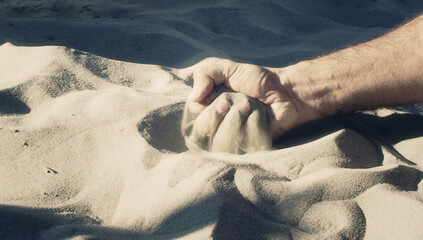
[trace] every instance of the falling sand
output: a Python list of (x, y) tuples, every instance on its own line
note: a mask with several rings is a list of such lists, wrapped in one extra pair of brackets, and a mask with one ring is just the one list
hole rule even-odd
[(268, 132), (270, 115), (266, 106), (241, 94), (223, 93), (206, 111), (206, 115), (192, 115), (186, 110), (185, 101), (192, 88), (192, 73), (202, 66), (214, 64), (222, 58), (280, 68), (376, 36), (423, 10), (423, 1), (297, 1), (293, 0), (231, 1), (158, 1), (148, 0), (108, 1), (0, 0), (0, 162), (0, 239), (16, 240), (25, 239), (138, 239), (294, 240), (313, 239), (423, 239), (423, 157), (423, 128), (422, 105), (401, 106), (401, 110), (386, 108), (327, 119), (302, 125), (270, 143)]
[[(200, 149), (212, 152), (221, 152), (238, 154), (249, 153), (259, 151), (270, 150), (272, 143), (270, 128), (272, 117), (269, 107), (252, 98), (240, 93), (226, 92), (218, 94), (219, 90), (214, 90), (218, 97), (204, 110), (208, 115), (203, 118), (197, 118), (197, 115), (190, 111), (188, 104), (185, 106), (183, 119), (181, 124), (181, 128), (187, 145), (190, 150), (196, 150)], [(229, 109), (224, 112), (219, 112), (218, 107), (226, 104), (229, 105)], [(203, 135), (201, 129), (208, 124), (210, 132)]]

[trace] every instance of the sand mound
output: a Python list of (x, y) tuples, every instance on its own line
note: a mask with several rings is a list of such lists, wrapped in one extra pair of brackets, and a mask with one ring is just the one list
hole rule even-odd
[(304, 125), (288, 133), (273, 143), (272, 149), (242, 155), (189, 151), (180, 130), (185, 100), (192, 86), (191, 73), (200, 65), (213, 63), (216, 58), (199, 61), (207, 57), (218, 57), (272, 66), (281, 66), (331, 51), (335, 48), (375, 36), (423, 9), (421, 1), (312, 1), (222, 1), (215, 3), (207, 1), (64, 1), (4, 1), (0, 3), (0, 159), (0, 239), (335, 239), (421, 239), (423, 219), (421, 157), (420, 149), (423, 145), (423, 119), (419, 114), (422, 106), (402, 106), (394, 110), (384, 109), (328, 119)]

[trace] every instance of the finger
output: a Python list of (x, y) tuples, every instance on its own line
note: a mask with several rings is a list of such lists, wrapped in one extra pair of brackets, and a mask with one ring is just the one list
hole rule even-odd
[(239, 152), (237, 153), (243, 154), (248, 152), (249, 143), (249, 139), (248, 123), (249, 116), (246, 121), (242, 124), (239, 130), (236, 142), (239, 149)]
[(187, 102), (189, 111), (192, 113), (197, 115), (201, 113), (207, 106), (207, 104), (204, 104), (196, 102), (189, 102), (191, 101)]
[(272, 144), (272, 140), (270, 134), (269, 122), (266, 116), (263, 115), (267, 113), (264, 111), (260, 111), (263, 109), (257, 109), (251, 113), (248, 118), (243, 125), (245, 129), (243, 134), (244, 136), (241, 142), (245, 152), (253, 152), (267, 150), (271, 148)]
[(228, 103), (226, 99), (218, 99), (220, 100), (216, 105), (215, 109), (214, 114), (210, 120), (211, 120), (210, 128), (209, 130), (210, 136), (214, 136), (217, 131), (217, 130), (225, 116), (226, 116), (227, 112), (229, 112), (230, 108), (230, 104)]
[(228, 68), (232, 68), (233, 63), (228, 60), (222, 60), (212, 65), (202, 67), (194, 71), (193, 81), (193, 89), (188, 97), (189, 101), (197, 102), (201, 101), (213, 91), (214, 85), (219, 85), (223, 84), (226, 80), (228, 76), (225, 75), (226, 72), (229, 72)]
[(208, 106), (213, 102), (214, 102), (217, 97), (221, 95), (219, 94), (222, 93), (218, 91), (219, 87), (217, 87), (217, 88), (206, 96), (202, 101), (198, 102), (191, 101), (187, 101), (188, 105), (188, 108), (190, 112), (198, 115), (199, 114)]
[(211, 152), (218, 152), (239, 153), (238, 138), (243, 121), (247, 118), (251, 107), (247, 101), (243, 103), (232, 106), (228, 113), (220, 124), (216, 132), (213, 137), (211, 145)]
[(200, 102), (190, 101), (188, 100), (187, 102), (189, 111), (197, 115), (201, 113), (205, 108), (213, 102), (214, 98), (215, 98), (213, 93), (211, 93), (201, 101)]
[(212, 92), (214, 86), (214, 82), (212, 78), (202, 69), (201, 69), (194, 71), (194, 77), (193, 88), (191, 92), (188, 97), (188, 100), (195, 102), (199, 102), (201, 101), (208, 95)]
[(194, 129), (195, 133), (202, 137), (210, 136), (214, 135), (214, 134), (222, 121), (226, 114), (230, 110), (230, 106), (226, 99), (222, 99), (221, 101), (204, 109), (197, 118), (194, 123)]
[(244, 122), (249, 115), (251, 109), (251, 105), (247, 102), (242, 104), (241, 104), (238, 109), (239, 113), (241, 117), (241, 122)]

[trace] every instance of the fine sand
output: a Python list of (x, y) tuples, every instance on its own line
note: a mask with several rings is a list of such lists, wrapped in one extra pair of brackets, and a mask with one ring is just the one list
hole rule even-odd
[(283, 66), (379, 35), (423, 10), (423, 3), (417, 0), (397, 1), (329, 1), (296, 0), (234, 1), (115, 1), (111, 0), (81, 1), (17, 1), (7, 0), (0, 3), (0, 239), (296, 239), (423, 239), (423, 173), (423, 121), (421, 104), (379, 109), (313, 122), (295, 129), (273, 143), (272, 149), (241, 155), (188, 150), (181, 128), (184, 105), (192, 85), (192, 71), (203, 64), (211, 64), (221, 58), (270, 66)]

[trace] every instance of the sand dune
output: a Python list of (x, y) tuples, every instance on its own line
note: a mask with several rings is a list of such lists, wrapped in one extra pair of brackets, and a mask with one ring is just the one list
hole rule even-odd
[(363, 112), (310, 123), (295, 129), (273, 143), (272, 150), (241, 155), (189, 151), (180, 130), (185, 99), (192, 86), (191, 74), (195, 68), (222, 58), (271, 66), (282, 66), (378, 35), (423, 10), (423, 4), (418, 1), (276, 1), (270, 0), (257, 2), (243, 1), (122, 1), (43, 1), (4, 1), (0, 3), (0, 173), (0, 239), (7, 239), (130, 239), (419, 239), (423, 237), (422, 169), (423, 123), (421, 104)]

